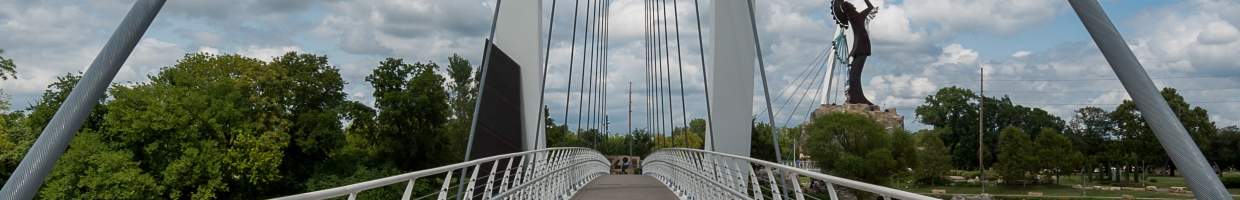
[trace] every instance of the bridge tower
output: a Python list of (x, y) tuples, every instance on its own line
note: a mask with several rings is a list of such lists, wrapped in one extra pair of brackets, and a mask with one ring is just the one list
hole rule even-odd
[(543, 137), (536, 136), (544, 123), (539, 114), (542, 106), (538, 105), (542, 94), (543, 68), (543, 37), (545, 29), (542, 20), (542, 1), (515, 1), (507, 3), (499, 3), (493, 27), (493, 43), (488, 44), (487, 55), (483, 62), (479, 101), (475, 116), (476, 121), (470, 137), (470, 158), (481, 158), (490, 156), (545, 148), (545, 142), (535, 142)]
[(706, 149), (719, 152), (749, 157), (750, 151), (754, 80), (754, 73), (757, 57), (755, 36), (753, 30), (754, 23), (751, 18), (752, 10), (747, 0), (739, 1), (716, 1), (712, 3), (712, 42), (713, 46), (707, 49), (710, 59), (708, 65), (709, 99), (711, 106), (711, 119), (716, 121), (709, 123), (713, 132), (706, 134)]

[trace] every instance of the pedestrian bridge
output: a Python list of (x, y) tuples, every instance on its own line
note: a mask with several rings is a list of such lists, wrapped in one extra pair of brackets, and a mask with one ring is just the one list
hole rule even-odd
[(352, 199), (391, 195), (397, 192), (391, 188), (401, 188), (399, 195), (402, 200), (419, 199), (691, 199), (742, 199), (773, 200), (838, 199), (842, 196), (872, 196), (887, 199), (936, 199), (931, 197), (837, 177), (747, 157), (695, 149), (673, 148), (663, 149), (646, 156), (640, 167), (641, 175), (610, 175), (611, 164), (603, 155), (592, 149), (576, 147), (543, 149), (495, 156), (328, 189), (278, 198), (284, 200), (345, 198)]
[[(466, 157), (475, 143), (480, 146), (478, 158), (459, 163), (276, 199), (382, 199), (397, 196), (402, 199), (721, 199), (794, 200), (817, 199), (934, 199), (930, 197), (747, 157), (749, 153), (753, 116), (754, 60), (762, 79), (768, 125), (776, 125), (768, 89), (752, 1), (714, 1), (711, 7), (712, 15), (713, 48), (704, 47), (700, 16), (696, 16), (699, 51), (711, 50), (711, 70), (707, 70), (707, 56), (700, 56), (707, 121), (703, 149), (664, 148), (644, 157), (639, 167), (640, 175), (610, 175), (610, 162), (595, 149), (575, 147), (547, 148), (544, 119), (547, 115), (545, 91), (553, 23), (548, 23), (546, 47), (540, 45), (542, 5), (527, 2), (502, 4), (497, 0), (480, 72), (481, 80)], [(143, 0), (136, 3), (67, 98), (0, 191), (0, 199), (32, 199), (46, 177), (152, 21), (166, 0)], [(1071, 4), (1123, 84), (1153, 128), (1160, 141), (1197, 196), (1203, 199), (1228, 199), (1229, 195), (1205, 160), (1105, 13), (1095, 0), (1069, 0)], [(671, 135), (677, 129), (675, 104), (672, 100), (672, 57), (677, 58), (681, 127), (688, 127), (680, 39), (679, 23), (676, 3), (647, 1), (645, 15), (646, 77), (647, 131)], [(588, 3), (585, 37), (594, 42), (583, 46), (581, 63), (576, 63), (577, 7), (574, 3), (570, 51), (564, 112), (565, 123), (569, 117), (574, 80), (578, 80), (577, 130), (607, 130), (607, 70), (607, 21), (608, 11), (602, 3)], [(555, 21), (556, 2), (551, 1), (550, 21)], [(847, 49), (845, 42), (836, 42), (831, 49)], [(581, 64), (580, 78), (574, 79), (573, 68)], [(843, 52), (833, 50), (823, 62), (838, 62), (829, 55)], [(771, 130), (771, 141), (778, 141), (778, 131)], [(774, 155), (782, 155), (775, 146)], [(692, 8), (697, 13), (697, 0)]]

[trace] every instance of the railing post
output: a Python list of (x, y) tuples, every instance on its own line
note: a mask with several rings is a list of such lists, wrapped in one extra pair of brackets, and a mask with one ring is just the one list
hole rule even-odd
[(826, 186), (828, 190), (829, 195), (831, 200), (837, 200), (839, 199), (835, 188), (833, 183), (827, 182), (826, 181)]
[(413, 191), (417, 178), (414, 178), (409, 180), (402, 195), (402, 200), (409, 200), (413, 194), (414, 191)]
[(498, 175), (496, 171), (499, 164), (500, 159), (496, 159), (496, 160), (492, 162), (491, 166), (492, 166), (487, 179), (486, 185), (484, 189), (483, 199), (490, 199), (493, 193), (494, 177)]
[(437, 200), (445, 200), (447, 197), (447, 191), (451, 182), (452, 178), (453, 171), (456, 171), (454, 170), (450, 170), (452, 171), (448, 171), (447, 175), (445, 177), (438, 195)]
[(761, 200), (765, 199), (761, 189), (761, 185), (757, 178), (757, 174), (756, 173), (753, 169), (753, 167), (747, 167), (750, 175), (749, 176), (751, 182), (751, 186), (753, 190), (754, 199)]

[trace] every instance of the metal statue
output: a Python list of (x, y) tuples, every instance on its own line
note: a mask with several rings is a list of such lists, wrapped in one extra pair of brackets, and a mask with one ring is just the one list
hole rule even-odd
[(851, 29), (854, 37), (854, 45), (851, 51), (851, 62), (849, 64), (845, 104), (861, 104), (874, 105), (865, 96), (862, 90), (861, 79), (862, 72), (867, 57), (871, 55), (871, 50), (869, 37), (866, 22), (872, 18), (876, 12), (875, 8), (869, 0), (865, 0), (867, 8), (858, 12), (853, 4), (843, 0), (833, 0), (832, 5), (832, 12), (835, 17), (836, 23), (842, 28), (847, 29)]

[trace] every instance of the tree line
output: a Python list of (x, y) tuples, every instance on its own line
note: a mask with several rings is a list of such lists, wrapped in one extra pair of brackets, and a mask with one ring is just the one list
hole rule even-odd
[[(934, 128), (928, 132), (938, 135), (950, 153), (952, 167), (956, 169), (974, 170), (978, 169), (978, 138), (979, 134), (978, 105), (980, 100), (985, 110), (982, 120), (983, 157), (985, 166), (996, 171), (1005, 180), (1013, 184), (1057, 180), (1047, 178), (1032, 180), (1039, 175), (1054, 176), (1074, 172), (1088, 172), (1088, 178), (1096, 181), (1120, 183), (1141, 183), (1149, 175), (1175, 176), (1175, 167), (1132, 101), (1127, 99), (1109, 111), (1098, 107), (1085, 107), (1075, 110), (1072, 119), (1064, 120), (1042, 109), (1016, 105), (1007, 97), (982, 97), (967, 89), (948, 87), (926, 97), (924, 104), (915, 108), (919, 121)], [(1240, 129), (1235, 126), (1219, 128), (1211, 121), (1207, 110), (1191, 105), (1173, 88), (1164, 88), (1161, 93), (1183, 125), (1214, 168), (1219, 171), (1240, 169)]]
[[(366, 103), (347, 99), (339, 68), (330, 64), (325, 56), (291, 52), (267, 61), (236, 55), (189, 54), (153, 75), (146, 82), (113, 84), (92, 112), (41, 188), (38, 197), (50, 199), (83, 198), (108, 199), (247, 199), (266, 198), (328, 188), (453, 163), (460, 161), (477, 91), (476, 74), (468, 61), (452, 55), (445, 70), (434, 62), (409, 62), (391, 57), (380, 62), (364, 80), (374, 88), (374, 102)], [(70, 73), (60, 77), (46, 89), (41, 99), (24, 109), (3, 113), (0, 121), (0, 181), (7, 178), (79, 79), (80, 74)], [(13, 77), (13, 67), (2, 67), (0, 77)], [(0, 63), (12, 63), (1, 58)]]
[[(1059, 176), (1071, 173), (1082, 173), (1092, 181), (1116, 184), (1141, 184), (1150, 175), (1175, 176), (1175, 167), (1131, 100), (1125, 100), (1110, 111), (1097, 107), (1084, 107), (1075, 111), (1072, 119), (1064, 120), (1042, 109), (1017, 105), (1007, 97), (982, 97), (967, 89), (948, 86), (925, 98), (925, 103), (916, 108), (917, 120), (933, 128), (912, 133), (901, 130), (887, 130), (872, 119), (858, 114), (836, 113), (813, 117), (812, 122), (804, 126), (808, 145), (804, 145), (807, 154), (829, 174), (875, 183), (913, 182), (927, 184), (943, 182), (942, 177), (952, 170), (979, 170), (979, 133), (983, 147), (980, 155), (990, 180), (1001, 179), (1005, 184), (1022, 185), (1056, 182)], [(1240, 128), (1233, 126), (1218, 128), (1203, 108), (1190, 105), (1172, 88), (1164, 88), (1161, 93), (1216, 171), (1220, 172), (1240, 169)], [(986, 111), (979, 122), (979, 101)], [(976, 178), (978, 172), (973, 172), (970, 178)], [(800, 130), (787, 130), (793, 134)]]

